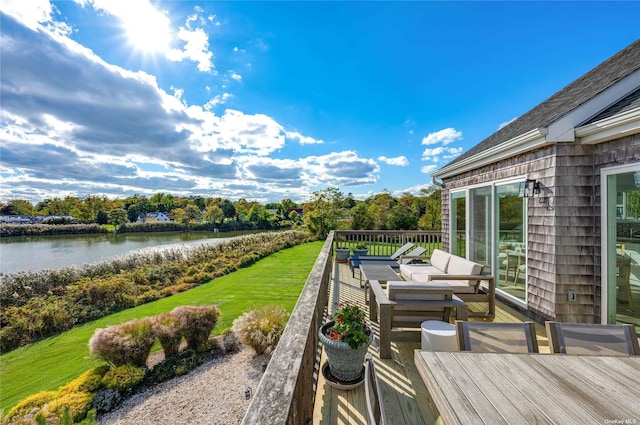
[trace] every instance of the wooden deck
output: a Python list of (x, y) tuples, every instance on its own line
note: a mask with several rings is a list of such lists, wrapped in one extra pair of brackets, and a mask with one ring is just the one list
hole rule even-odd
[[(420, 348), (420, 343), (392, 343), (392, 358), (383, 360), (378, 357), (377, 329), (374, 328), (374, 342), (368, 351), (373, 355), (383, 395), (383, 400), (387, 414), (393, 424), (428, 424), (443, 423), (434, 411), (429, 394), (414, 364), (414, 350)], [(338, 424), (367, 425), (365, 402), (364, 386), (348, 391), (338, 390), (327, 384), (321, 373), (319, 373), (313, 419), (313, 424), (334, 425)], [(341, 302), (350, 302), (358, 304), (369, 311), (365, 302), (364, 289), (360, 289), (359, 272), (353, 277), (347, 265), (340, 265), (339, 275), (340, 281), (339, 298)], [(498, 302), (494, 322), (520, 322), (528, 320), (525, 316), (511, 308)], [(540, 352), (549, 353), (548, 343), (544, 326), (536, 324), (536, 330)], [(323, 352), (320, 365), (325, 363), (326, 357)], [(483, 305), (478, 307), (478, 312), (487, 306)], [(474, 317), (469, 320), (488, 320)], [(472, 302), (469, 309), (475, 309)]]

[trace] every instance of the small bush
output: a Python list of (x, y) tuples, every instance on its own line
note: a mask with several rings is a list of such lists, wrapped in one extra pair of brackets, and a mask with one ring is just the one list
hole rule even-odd
[(13, 418), (23, 417), (35, 409), (41, 409), (44, 405), (53, 400), (59, 395), (58, 391), (41, 391), (22, 400), (11, 409), (5, 418), (6, 423)]
[(145, 375), (145, 370), (141, 367), (131, 364), (125, 364), (112, 369), (105, 374), (102, 379), (102, 384), (105, 388), (119, 391), (123, 391), (132, 388), (141, 383)]
[(181, 327), (179, 322), (174, 315), (168, 313), (166, 314), (161, 314), (152, 318), (153, 329), (161, 344), (166, 358), (177, 355), (181, 341), (183, 336)]
[(233, 329), (239, 336), (242, 343), (249, 345), (255, 350), (257, 354), (270, 354), (275, 349), (287, 323), (288, 314), (282, 306), (269, 305), (259, 309), (255, 309), (245, 313), (234, 321), (233, 325)]
[(68, 413), (73, 421), (72, 423), (80, 421), (84, 419), (90, 409), (93, 400), (94, 394), (86, 392), (69, 392), (71, 393), (60, 394), (60, 396), (54, 400), (50, 402), (43, 408), (43, 412), (48, 412), (56, 417), (63, 418), (66, 407), (70, 410)]
[(180, 306), (175, 308), (171, 313), (178, 321), (187, 342), (188, 348), (198, 351), (202, 349), (202, 345), (207, 341), (215, 325), (220, 314), (219, 309), (214, 305), (209, 306)]
[(193, 370), (199, 366), (203, 363), (203, 359), (193, 350), (186, 350), (178, 356), (176, 368), (175, 372), (177, 376), (181, 376)]
[(105, 329), (97, 329), (89, 342), (89, 346), (91, 354), (116, 366), (127, 364), (132, 364), (138, 366), (143, 366), (145, 365), (151, 349), (156, 339), (150, 319), (143, 319), (128, 322), (115, 326), (111, 326)]
[(203, 359), (194, 350), (188, 349), (176, 356), (173, 356), (156, 365), (151, 372), (150, 379), (153, 382), (158, 383), (166, 381), (175, 377), (183, 375), (194, 369), (203, 363)]
[(119, 391), (111, 389), (102, 389), (97, 392), (94, 398), (93, 403), (93, 407), (100, 413), (112, 411), (121, 403), (122, 397)]
[(228, 353), (234, 352), (238, 350), (240, 345), (239, 339), (236, 333), (232, 330), (227, 330), (223, 336), (223, 342), (225, 350)]
[(102, 377), (111, 369), (108, 365), (101, 365), (87, 371), (77, 378), (65, 385), (59, 388), (59, 393), (82, 392), (96, 392), (101, 386)]

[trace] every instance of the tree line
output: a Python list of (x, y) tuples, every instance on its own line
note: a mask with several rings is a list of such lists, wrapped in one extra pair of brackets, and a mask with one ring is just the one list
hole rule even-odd
[(139, 216), (155, 212), (165, 213), (175, 222), (186, 224), (207, 222), (219, 226), (232, 222), (266, 228), (304, 225), (316, 236), (323, 238), (333, 229), (406, 230), (438, 230), (441, 224), (441, 213), (440, 190), (433, 186), (421, 190), (417, 196), (406, 192), (397, 198), (386, 190), (362, 200), (356, 200), (351, 193), (345, 194), (337, 188), (331, 187), (313, 192), (307, 202), (297, 203), (288, 198), (277, 202), (264, 204), (242, 198), (235, 201), (218, 197), (207, 198), (199, 196), (183, 197), (162, 193), (147, 197), (138, 195), (117, 199), (110, 199), (105, 196), (90, 195), (83, 198), (68, 196), (64, 198), (55, 197), (43, 200), (35, 204), (23, 199), (14, 199), (0, 205), (0, 215), (43, 216), (69, 216), (78, 222), (86, 224), (110, 224), (117, 227), (137, 221)]

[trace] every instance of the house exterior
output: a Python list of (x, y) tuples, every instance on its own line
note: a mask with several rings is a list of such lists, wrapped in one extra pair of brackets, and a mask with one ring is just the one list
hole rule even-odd
[(164, 222), (170, 222), (171, 220), (167, 214), (163, 212), (151, 212), (145, 214), (139, 215), (136, 222), (139, 223)]
[(495, 275), (498, 296), (524, 311), (532, 319), (592, 323), (632, 323), (640, 325), (640, 41), (638, 40), (434, 173), (434, 181), (442, 185), (442, 217), (443, 245), (446, 250), (484, 264), (485, 271)]

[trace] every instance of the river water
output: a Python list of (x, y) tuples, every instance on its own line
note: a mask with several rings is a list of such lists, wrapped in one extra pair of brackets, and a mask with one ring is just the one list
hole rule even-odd
[(5, 238), (0, 238), (0, 272), (6, 274), (24, 271), (37, 271), (74, 266), (81, 267), (86, 264), (94, 263), (151, 249), (169, 249), (198, 244), (216, 244), (224, 242), (233, 237), (252, 232), (228, 232), (222, 233), (202, 232), (192, 233), (145, 233), (49, 236)]

